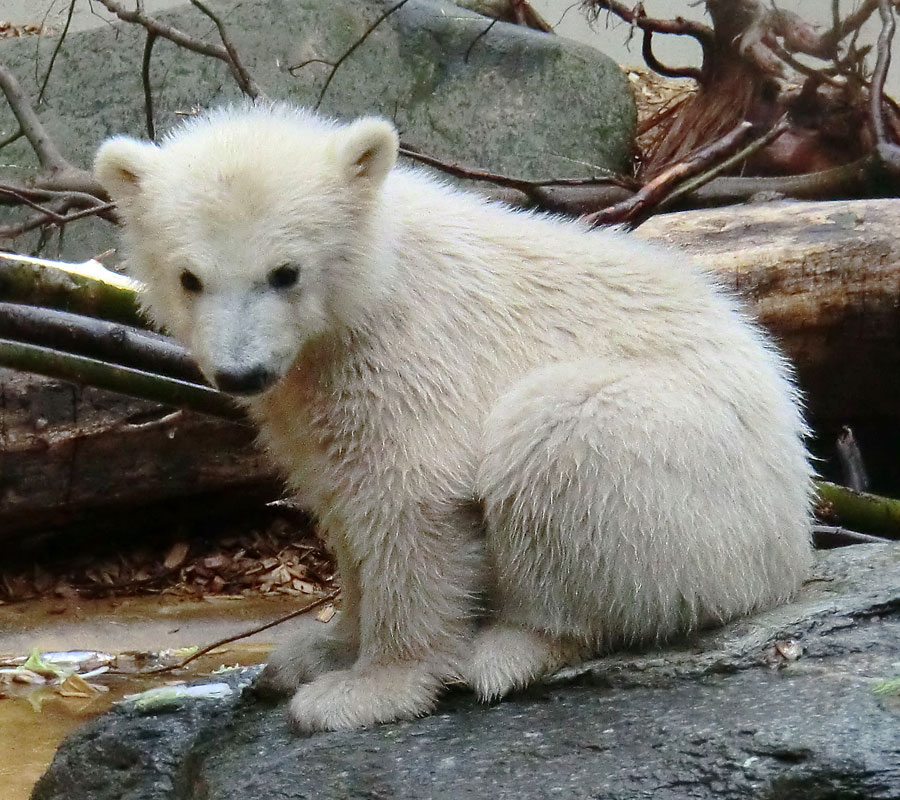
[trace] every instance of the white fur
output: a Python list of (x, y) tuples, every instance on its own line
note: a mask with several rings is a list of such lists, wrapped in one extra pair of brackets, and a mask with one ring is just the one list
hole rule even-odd
[[(368, 119), (344, 127), (281, 106), (220, 111), (180, 129), (159, 148), (114, 138), (98, 153), (97, 174), (121, 205), (132, 273), (147, 284), (145, 302), (154, 319), (190, 346), (206, 372), (262, 365), (276, 377), (267, 390), (247, 401), (264, 441), (319, 520), (337, 557), (346, 597), (337, 627), (313, 625), (273, 656), (266, 675), (273, 685), (298, 689), (290, 713), (303, 730), (346, 728), (423, 714), (431, 709), (443, 683), (462, 677), (485, 698), (498, 697), (566, 663), (624, 644), (655, 641), (783, 601), (795, 591), (808, 569), (810, 475), (797, 400), (784, 361), (713, 281), (681, 256), (613, 231), (590, 231), (577, 222), (509, 210), (438, 183), (421, 172), (395, 168), (397, 137), (386, 123)], [(284, 291), (268, 287), (266, 275), (285, 262), (300, 267), (298, 286)], [(184, 268), (202, 280), (203, 292), (190, 294), (178, 282)]]

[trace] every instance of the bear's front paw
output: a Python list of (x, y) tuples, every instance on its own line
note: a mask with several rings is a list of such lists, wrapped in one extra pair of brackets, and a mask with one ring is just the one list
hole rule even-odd
[(290, 705), (290, 716), (296, 731), (306, 733), (316, 731), (353, 729), (403, 719), (411, 719), (425, 715), (433, 709), (442, 684), (441, 680), (427, 664), (408, 663), (331, 672), (300, 688), (295, 694)]
[(287, 693), (325, 673), (351, 666), (356, 657), (356, 648), (352, 645), (345, 629), (337, 622), (327, 625), (314, 620), (304, 620), (299, 631), (295, 632), (290, 639), (275, 648), (270, 655), (266, 666), (258, 681), (258, 687), (265, 691)]

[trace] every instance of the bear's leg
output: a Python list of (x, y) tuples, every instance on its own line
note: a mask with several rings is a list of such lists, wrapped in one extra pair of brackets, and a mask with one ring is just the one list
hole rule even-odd
[(322, 674), (351, 666), (357, 658), (359, 643), (359, 578), (341, 537), (326, 534), (337, 563), (341, 581), (342, 608), (332, 623), (324, 624), (313, 618), (304, 617), (288, 640), (277, 646), (270, 655), (266, 666), (258, 682), (262, 688), (279, 692), (291, 692)]
[(583, 644), (565, 637), (556, 637), (534, 630), (497, 623), (487, 627), (476, 635), (472, 655), (463, 667), (462, 676), (466, 683), (473, 689), (480, 700), (487, 702), (498, 699), (511, 691), (523, 688), (543, 675), (551, 673), (566, 665), (585, 659), (590, 653), (590, 649)]
[[(346, 524), (348, 548), (356, 557), (360, 582), (360, 643), (358, 659), (350, 668), (326, 673), (298, 689), (290, 705), (290, 714), (296, 729), (303, 732), (354, 728), (421, 716), (432, 710), (445, 683), (458, 677), (463, 654), (470, 648), (477, 598), (483, 589), (484, 546), (472, 524), (478, 523), (467, 504), (439, 500), (411, 503), (385, 481), (378, 496), (378, 486), (354, 495), (375, 502), (376, 512), (360, 508)], [(404, 498), (408, 504), (394, 507)]]
[(475, 640), (474, 653), (462, 669), (465, 679), (486, 699), (499, 696), (561, 666), (612, 646), (660, 640), (677, 632), (726, 619), (786, 599), (797, 588), (809, 564), (807, 493), (809, 470), (799, 433), (801, 426), (782, 386), (761, 386), (765, 373), (742, 382), (722, 374), (719, 386), (713, 376), (668, 370), (665, 362), (616, 369), (598, 360), (542, 367), (526, 376), (498, 400), (486, 419), (476, 486), (484, 504), (488, 557), (494, 571), (495, 619)]

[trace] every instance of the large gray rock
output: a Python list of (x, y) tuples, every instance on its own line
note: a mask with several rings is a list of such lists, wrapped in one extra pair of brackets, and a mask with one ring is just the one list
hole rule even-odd
[(464, 692), (447, 698), (432, 717), (360, 731), (296, 738), (289, 730), (282, 709), (264, 706), (248, 691), (224, 701), (204, 701), (152, 714), (123, 707), (98, 719), (68, 739), (35, 790), (33, 800), (241, 800), (248, 798), (448, 798), (602, 798), (610, 800), (736, 800), (747, 797), (768, 800), (877, 800), (900, 797), (899, 698), (873, 693), (878, 681), (897, 676), (900, 650), (900, 546), (866, 545), (822, 554), (816, 574), (796, 603), (697, 637), (690, 645), (608, 658), (566, 672), (531, 692), (490, 707), (480, 707)]
[[(395, 120), (406, 142), (443, 160), (525, 178), (587, 176), (626, 165), (634, 126), (634, 104), (624, 75), (610, 59), (592, 48), (558, 37), (491, 20), (442, 0), (411, 0), (386, 18), (337, 70), (321, 103), (321, 111), (343, 117), (376, 112)], [(254, 77), (270, 97), (314, 106), (329, 74), (329, 66), (313, 63), (298, 69), (291, 69), (309, 59), (338, 60), (382, 14), (397, 4), (392, 0), (250, 0), (238, 3), (209, 0), (209, 5), (222, 14), (236, 48)], [(120, 23), (69, 35), (62, 49), (39, 115), (60, 147), (80, 166), (88, 166), (99, 143), (112, 133), (146, 134), (140, 66), (145, 33), (141, 27)], [(233, 101), (241, 96), (224, 62), (192, 53), (159, 38), (154, 46), (151, 73), (157, 129), (163, 131), (193, 110)], [(111, 225), (82, 223), (69, 229), (63, 252), (73, 259), (90, 257), (116, 244)], [(33, 40), (0, 42), (0, 57), (33, 89), (35, 46)], [(159, 14), (160, 18), (186, 31), (218, 41), (211, 22), (186, 1), (179, 8)], [(34, 163), (33, 155), (21, 141), (4, 150), (4, 162), (21, 168), (0, 167), (0, 177), (22, 176)], [(8, 109), (0, 108), (0, 132), (15, 129)], [(41, 49), (41, 74), (52, 49), (48, 40)]]

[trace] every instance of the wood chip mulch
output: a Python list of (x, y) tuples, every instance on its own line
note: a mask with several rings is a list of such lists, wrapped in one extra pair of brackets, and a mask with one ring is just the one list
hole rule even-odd
[(153, 593), (197, 597), (208, 595), (293, 596), (317, 594), (331, 589), (335, 574), (333, 562), (315, 533), (313, 524), (300, 515), (286, 513), (265, 521), (265, 525), (246, 530), (228, 530), (216, 535), (170, 537), (148, 544), (119, 548), (101, 555), (92, 552), (56, 558), (35, 559), (18, 567), (0, 567), (0, 602), (13, 602), (44, 597), (102, 597)]

